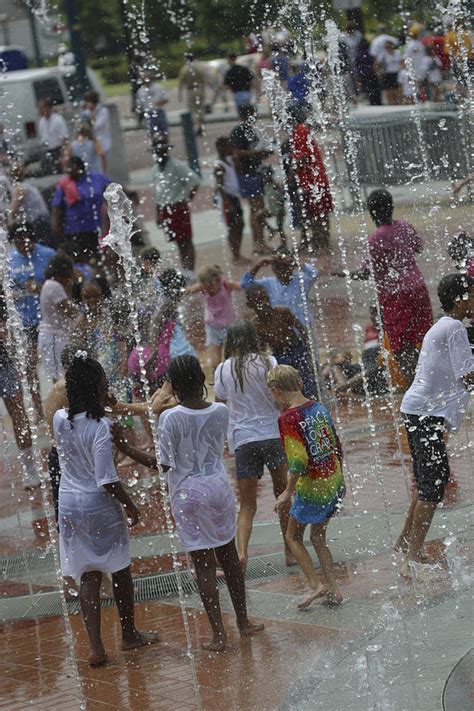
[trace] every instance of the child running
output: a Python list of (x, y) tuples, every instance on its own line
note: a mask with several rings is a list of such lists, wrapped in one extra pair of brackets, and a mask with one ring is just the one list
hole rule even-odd
[[(267, 382), (277, 405), (282, 412), (278, 421), (281, 436), (288, 459), (289, 470), (288, 485), (277, 501), (276, 510), (282, 509), (294, 497), (290, 511), (286, 539), (289, 546), (308, 581), (311, 591), (298, 605), (298, 609), (306, 609), (317, 599), (325, 596), (327, 604), (339, 605), (343, 598), (336, 582), (333, 560), (326, 542), (326, 528), (331, 516), (340, 509), (345, 490), (342, 468), (342, 449), (331, 416), (323, 405), (313, 400), (309, 400), (302, 394), (302, 381), (297, 371), (289, 365), (278, 365), (268, 373)], [(322, 584), (303, 541), (304, 532), (308, 523), (311, 527), (310, 539), (318, 557), (326, 585)]]
[(206, 344), (213, 372), (222, 360), (222, 350), (225, 340), (228, 326), (235, 321), (236, 316), (231, 292), (241, 290), (240, 283), (225, 279), (221, 269), (218, 265), (208, 265), (198, 271), (198, 283), (185, 289), (187, 294), (201, 293), (204, 301), (205, 311)]
[[(262, 352), (254, 325), (242, 319), (229, 327), (225, 345), (224, 362), (218, 366), (214, 378), (216, 400), (226, 403), (229, 409), (228, 443), (230, 452), (234, 454), (240, 501), (237, 529), (237, 547), (241, 564), (244, 570), (248, 559), (248, 545), (252, 530), (253, 521), (257, 508), (257, 489), (264, 472), (264, 466), (268, 467), (272, 478), (275, 497), (279, 497), (287, 486), (287, 458), (280, 439), (278, 424), (278, 413), (266, 380), (269, 370), (277, 365), (276, 359)], [(290, 503), (286, 507), (282, 505), (279, 511), (281, 529), (284, 537), (286, 532)], [(287, 565), (296, 564), (288, 548), (286, 554)]]
[(474, 279), (464, 274), (450, 274), (443, 278), (438, 287), (438, 296), (445, 315), (434, 324), (424, 337), (414, 380), (404, 397), (400, 408), (404, 418), (413, 465), (416, 490), (402, 531), (394, 548), (405, 553), (405, 559), (400, 570), (401, 576), (412, 577), (413, 564), (430, 562), (421, 552), (438, 503), (443, 501), (445, 488), (449, 479), (450, 471), (444, 435), (448, 431), (458, 431), (470, 399), (469, 389), (474, 385), (474, 358), (463, 321), (474, 316)]
[(113, 589), (122, 628), (122, 649), (130, 649), (157, 642), (157, 634), (140, 633), (136, 628), (134, 621), (134, 593), (130, 564), (129, 540), (126, 517), (132, 527), (139, 521), (138, 509), (121, 484), (114, 465), (110, 421), (104, 416), (108, 398), (106, 376), (100, 364), (87, 356), (86, 351), (78, 351), (66, 373), (66, 386), (68, 409), (58, 410), (53, 419), (54, 438), (58, 449), (61, 476), (59, 492), (59, 516), (61, 575), (80, 579), (80, 604), (90, 645), (89, 664), (94, 667), (106, 664), (108, 660), (101, 635), (100, 587), (103, 573), (112, 573)]
[[(262, 630), (264, 625), (250, 623), (247, 616), (244, 578), (234, 540), (236, 528), (235, 501), (223, 460), (224, 445), (228, 426), (228, 411), (224, 404), (206, 402), (205, 374), (195, 356), (180, 356), (169, 363), (166, 375), (179, 405), (161, 414), (158, 425), (160, 444), (159, 458), (163, 471), (170, 473), (168, 479), (172, 511), (183, 550), (190, 553), (196, 573), (198, 588), (213, 631), (212, 642), (202, 645), (204, 650), (223, 651), (226, 646), (226, 636), (220, 606), (216, 574), (216, 558), (223, 569), (241, 636), (250, 636)], [(128, 445), (116, 426), (114, 441), (121, 451), (146, 466), (157, 468), (157, 458)]]

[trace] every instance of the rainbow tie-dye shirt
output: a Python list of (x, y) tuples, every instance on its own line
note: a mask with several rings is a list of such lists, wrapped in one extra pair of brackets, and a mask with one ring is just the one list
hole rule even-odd
[(339, 506), (345, 490), (342, 469), (342, 449), (331, 416), (325, 407), (319, 403), (311, 400), (306, 403), (283, 412), (279, 419), (280, 433), (289, 463), (289, 474), (300, 474), (296, 487), (296, 492), (290, 515), (298, 522), (304, 524), (321, 523), (328, 519)]

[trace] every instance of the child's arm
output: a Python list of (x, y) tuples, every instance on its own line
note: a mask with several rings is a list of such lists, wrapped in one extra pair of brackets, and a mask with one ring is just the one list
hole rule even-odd
[(286, 505), (291, 499), (295, 491), (296, 485), (300, 475), (296, 473), (288, 473), (287, 485), (284, 491), (280, 495), (277, 499), (274, 507), (276, 512), (278, 513), (280, 509)]
[(116, 448), (127, 456), (139, 463), (151, 469), (158, 470), (156, 455), (148, 453), (129, 444), (125, 437), (125, 433), (123, 428), (118, 423), (114, 422), (111, 428), (112, 440)]
[(240, 283), (233, 280), (226, 280), (226, 284), (229, 290), (232, 291), (236, 291), (243, 290), (243, 288)]
[(125, 490), (121, 482), (113, 482), (115, 483), (103, 484), (103, 487), (115, 498), (121, 503), (125, 510), (126, 516), (131, 521), (130, 525), (133, 526), (139, 521), (139, 511), (135, 504)]
[(203, 291), (202, 286), (201, 284), (197, 283), (188, 287), (184, 290), (184, 295), (189, 295), (202, 292)]

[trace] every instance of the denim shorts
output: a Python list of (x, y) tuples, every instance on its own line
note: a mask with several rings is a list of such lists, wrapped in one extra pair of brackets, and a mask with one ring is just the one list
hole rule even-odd
[(241, 106), (245, 105), (249, 105), (251, 102), (251, 91), (247, 90), (240, 91), (234, 92), (234, 99), (237, 110)]
[(263, 183), (262, 179), (260, 175), (238, 175), (238, 180), (241, 197), (246, 198), (250, 198), (259, 196), (263, 195)]
[(286, 454), (280, 438), (271, 439), (246, 443), (238, 447), (235, 452), (236, 475), (238, 479), (251, 478), (262, 478), (265, 465), (272, 472), (276, 470), (279, 466), (287, 462)]
[(205, 325), (206, 341), (206, 346), (216, 345), (220, 346), (224, 344), (226, 338), (228, 326), (219, 327), (208, 324)]

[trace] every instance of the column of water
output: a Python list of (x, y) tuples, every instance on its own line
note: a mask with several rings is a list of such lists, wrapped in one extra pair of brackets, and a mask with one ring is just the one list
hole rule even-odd
[(3, 267), (2, 279), (8, 316), (8, 327), (13, 339), (20, 375), (23, 397), (32, 440), (32, 452), (36, 471), (41, 481), (40, 489), (42, 498), (42, 503), (48, 527), (49, 541), (49, 546), (53, 556), (54, 565), (58, 586), (58, 591), (66, 636), (67, 647), (79, 705), (82, 710), (86, 708), (77, 662), (74, 646), (74, 640), (68, 612), (61, 574), (58, 550), (58, 540), (55, 517), (49, 499), (49, 489), (46, 476), (43, 469), (42, 457), (38, 440), (38, 428), (35, 421), (35, 415), (27, 375), (26, 338), (17, 312), (10, 282), (8, 277), (10, 260), (7, 244), (7, 236), (5, 231), (0, 230), (0, 263)]
[(167, 490), (167, 479), (161, 468), (159, 458), (159, 445), (157, 436), (156, 423), (152, 408), (149, 383), (145, 367), (141, 337), (138, 318), (138, 313), (133, 285), (136, 277), (136, 264), (132, 253), (130, 240), (133, 233), (135, 220), (131, 203), (120, 185), (113, 183), (107, 187), (104, 196), (107, 203), (110, 222), (110, 230), (108, 235), (104, 240), (104, 244), (113, 249), (120, 259), (124, 272), (124, 289), (128, 299), (131, 324), (139, 356), (141, 379), (147, 405), (148, 420), (151, 428), (158, 467), (158, 475), (170, 545), (173, 567), (176, 577), (180, 605), (187, 646), (187, 655), (190, 661), (196, 703), (200, 711), (202, 707), (194, 655), (192, 649), (192, 642), (181, 576), (182, 571), (178, 556), (175, 531), (170, 508)]

